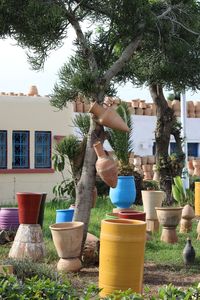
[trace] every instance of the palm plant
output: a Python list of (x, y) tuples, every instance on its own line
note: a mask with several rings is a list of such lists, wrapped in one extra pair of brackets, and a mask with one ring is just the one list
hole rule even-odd
[(121, 117), (130, 129), (130, 132), (126, 132), (108, 128), (107, 130), (108, 134), (108, 140), (115, 154), (118, 161), (119, 174), (122, 175), (132, 175), (134, 170), (134, 167), (129, 162), (130, 153), (133, 152), (132, 136), (133, 132), (133, 126), (131, 120), (131, 115), (129, 111), (128, 106), (126, 102), (121, 102), (117, 108), (116, 110)]

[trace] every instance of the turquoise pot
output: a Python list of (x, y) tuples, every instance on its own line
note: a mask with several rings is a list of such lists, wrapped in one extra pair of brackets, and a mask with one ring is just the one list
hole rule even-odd
[(56, 210), (56, 223), (71, 222), (73, 218), (74, 213), (74, 209), (72, 208), (68, 209), (60, 209)]
[(118, 180), (117, 185), (115, 188), (110, 188), (109, 197), (110, 195), (111, 202), (118, 208), (128, 208), (135, 202), (136, 196), (136, 190), (134, 176), (118, 176)]

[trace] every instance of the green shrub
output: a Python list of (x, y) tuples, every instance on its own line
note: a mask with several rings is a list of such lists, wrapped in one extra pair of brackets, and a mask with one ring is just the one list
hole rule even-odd
[(78, 294), (78, 289), (73, 289), (69, 281), (53, 280), (49, 278), (39, 278), (35, 276), (31, 278), (28, 278), (23, 281), (19, 280), (17, 277), (13, 276), (0, 274), (0, 299), (19, 300), (28, 300), (32, 299), (39, 300), (45, 299), (52, 300), (88, 300), (95, 296), (99, 292), (98, 288), (93, 286), (89, 286), (86, 291), (81, 291), (82, 295)]

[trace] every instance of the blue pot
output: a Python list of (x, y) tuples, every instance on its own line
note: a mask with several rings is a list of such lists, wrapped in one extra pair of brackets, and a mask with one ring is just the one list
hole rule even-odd
[(118, 180), (117, 185), (115, 188), (110, 188), (109, 197), (110, 195), (111, 201), (117, 208), (128, 208), (135, 202), (136, 194), (136, 190), (134, 176), (118, 176)]
[(74, 209), (70, 208), (71, 209), (62, 209), (56, 210), (56, 223), (69, 222), (71, 222), (73, 218), (74, 213)]

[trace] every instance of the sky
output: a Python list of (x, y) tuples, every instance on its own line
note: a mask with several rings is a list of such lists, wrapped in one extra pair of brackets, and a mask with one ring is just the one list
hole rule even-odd
[[(17, 46), (15, 41), (10, 39), (0, 40), (0, 92), (5, 92), (7, 93), (12, 92), (16, 93), (21, 92), (27, 94), (31, 85), (36, 85), (41, 96), (52, 94), (54, 85), (58, 79), (58, 71), (67, 60), (68, 57), (73, 53), (72, 38), (69, 33), (69, 37), (65, 43), (60, 49), (51, 52), (44, 66), (44, 70), (40, 71), (33, 71), (27, 60), (26, 51), (18, 46)], [(129, 83), (124, 86), (119, 87), (117, 96), (123, 100), (130, 100), (139, 98), (147, 101), (148, 102), (152, 102), (149, 92), (147, 88), (135, 88)], [(200, 93), (186, 92), (186, 100), (200, 101)], [(167, 96), (170, 92), (166, 90), (165, 95)]]

